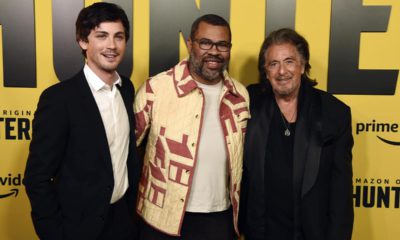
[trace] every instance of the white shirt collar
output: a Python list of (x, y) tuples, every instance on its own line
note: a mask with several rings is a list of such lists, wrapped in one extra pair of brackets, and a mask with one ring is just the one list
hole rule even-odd
[[(98, 91), (106, 86), (107, 84), (98, 77), (90, 68), (86, 63), (83, 70), (86, 78), (90, 86), (96, 91)], [(116, 71), (115, 73), (117, 74), (118, 78), (114, 83), (114, 87), (115, 86), (117, 85), (122, 86), (122, 82), (120, 77), (118, 73)]]

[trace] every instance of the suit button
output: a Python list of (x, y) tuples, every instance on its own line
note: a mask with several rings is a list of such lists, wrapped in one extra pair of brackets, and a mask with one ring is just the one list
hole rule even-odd
[(103, 215), (101, 215), (100, 218), (101, 221), (105, 221), (105, 219)]

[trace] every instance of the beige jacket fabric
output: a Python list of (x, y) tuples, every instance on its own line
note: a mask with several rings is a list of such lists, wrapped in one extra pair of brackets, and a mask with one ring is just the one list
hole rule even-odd
[[(197, 85), (189, 72), (187, 60), (183, 60), (174, 67), (147, 80), (137, 93), (134, 107), (136, 122), (136, 134), (138, 146), (147, 135), (147, 145), (139, 188), (137, 204), (137, 212), (147, 223), (160, 231), (173, 236), (179, 236), (182, 223), (190, 190), (197, 158), (197, 144), (200, 138), (202, 123), (204, 103), (204, 97), (201, 89)], [(242, 164), (244, 137), (249, 116), (249, 100), (246, 88), (240, 83), (230, 78), (225, 70), (222, 93), (220, 99), (220, 118), (225, 138), (226, 148), (228, 155), (230, 182), (230, 197), (233, 209), (235, 231), (239, 233), (237, 225), (239, 204), (240, 186), (242, 175)]]

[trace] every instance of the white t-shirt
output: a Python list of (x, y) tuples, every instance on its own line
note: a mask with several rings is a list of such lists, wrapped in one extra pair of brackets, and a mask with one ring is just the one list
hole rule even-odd
[(205, 98), (201, 132), (199, 144), (198, 155), (189, 198), (186, 211), (191, 212), (216, 212), (228, 209), (230, 205), (229, 194), (229, 181), (227, 155), (225, 141), (219, 113), (220, 107), (220, 97), (222, 89), (222, 81), (214, 85), (206, 85), (197, 82), (198, 86), (202, 89)]

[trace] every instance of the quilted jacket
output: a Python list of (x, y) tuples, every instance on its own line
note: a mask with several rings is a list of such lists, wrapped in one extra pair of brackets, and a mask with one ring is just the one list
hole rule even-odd
[[(194, 173), (197, 157), (197, 143), (199, 142), (202, 124), (204, 105), (204, 97), (201, 89), (197, 85), (189, 72), (187, 60), (183, 60), (174, 67), (147, 80), (138, 91), (134, 106), (136, 122), (136, 134), (138, 146), (147, 135), (147, 143), (137, 201), (137, 212), (147, 223), (160, 231), (173, 236), (179, 236)], [(244, 136), (249, 115), (249, 102), (247, 90), (241, 83), (230, 78), (225, 70), (222, 93), (220, 99), (220, 119), (224, 134), (229, 165), (230, 185), (230, 197), (233, 210), (233, 220), (236, 232), (239, 234), (237, 226), (240, 189), (240, 184), (242, 176), (242, 163)]]

